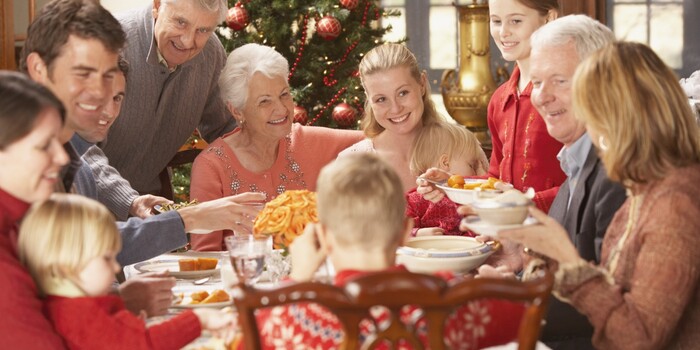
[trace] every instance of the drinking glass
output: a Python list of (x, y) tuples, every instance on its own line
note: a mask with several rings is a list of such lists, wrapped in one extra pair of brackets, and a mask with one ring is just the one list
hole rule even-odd
[(267, 264), (267, 271), (269, 275), (270, 282), (275, 285), (282, 279), (288, 276), (291, 270), (291, 258), (284, 250), (280, 249), (273, 249), (266, 264)]
[(255, 284), (262, 273), (264, 268), (266, 258), (269, 256), (272, 249), (272, 242), (271, 237), (263, 238), (256, 238), (252, 235), (247, 235), (243, 236), (229, 236), (224, 239), (229, 253), (231, 263), (234, 271), (239, 280), (249, 285)]

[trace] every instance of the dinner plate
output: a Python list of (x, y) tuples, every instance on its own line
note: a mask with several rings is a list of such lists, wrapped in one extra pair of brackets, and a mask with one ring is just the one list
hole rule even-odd
[(231, 300), (223, 302), (198, 304), (190, 304), (191, 298), (188, 296), (183, 299), (178, 298), (173, 300), (173, 305), (172, 303), (171, 308), (183, 309), (206, 308), (222, 308), (233, 305)]
[(474, 232), (478, 234), (483, 235), (494, 237), (498, 237), (498, 233), (503, 230), (515, 229), (531, 225), (538, 223), (536, 219), (532, 217), (528, 217), (522, 224), (506, 225), (494, 225), (486, 223), (477, 216), (470, 216), (462, 219), (462, 223), (469, 229)]
[(134, 268), (141, 273), (154, 272), (162, 272), (169, 271), (170, 275), (176, 278), (187, 279), (196, 279), (213, 275), (220, 270), (219, 265), (214, 269), (191, 271), (179, 271), (179, 265), (178, 263), (179, 259), (175, 259), (171, 260), (157, 260), (147, 261), (135, 264)]
[[(447, 185), (446, 182), (436, 183), (436, 187), (442, 190), (446, 194), (449, 199), (458, 204), (466, 205), (470, 204), (476, 200), (482, 198), (489, 198), (501, 193), (503, 192), (499, 190), (472, 190), (457, 188), (453, 188)], [(488, 180), (478, 179), (465, 179), (466, 183), (484, 183)]]

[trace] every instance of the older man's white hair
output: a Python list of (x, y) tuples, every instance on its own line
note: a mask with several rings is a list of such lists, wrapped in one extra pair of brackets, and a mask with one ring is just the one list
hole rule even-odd
[(228, 11), (227, 0), (159, 0), (163, 3), (173, 2), (180, 1), (193, 1), (197, 3), (199, 7), (206, 10), (210, 12), (217, 12), (218, 16), (218, 21), (221, 22), (225, 21), (227, 16)]
[(615, 41), (615, 37), (612, 31), (607, 27), (596, 20), (584, 15), (568, 15), (557, 19), (546, 24), (533, 33), (530, 40), (531, 48), (534, 50), (544, 47), (561, 46), (573, 41), (578, 55), (581, 61), (594, 52), (610, 44)]
[(278, 52), (274, 48), (258, 44), (251, 43), (242, 46), (232, 51), (228, 57), (225, 66), (220, 74), (219, 85), (223, 101), (230, 104), (235, 108), (239, 110), (243, 108), (247, 100), (248, 88), (252, 77), (256, 72), (260, 72), (269, 78), (280, 77), (287, 79), (289, 72), (289, 68), (288, 61)]

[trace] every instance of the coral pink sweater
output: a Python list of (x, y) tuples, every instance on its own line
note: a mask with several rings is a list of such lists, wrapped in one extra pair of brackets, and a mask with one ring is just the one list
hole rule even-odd
[[(190, 197), (202, 202), (246, 192), (263, 192), (266, 196), (266, 201), (271, 200), (286, 190), (295, 190), (306, 189), (314, 191), (316, 187), (316, 181), (321, 168), (336, 158), (340, 151), (364, 138), (363, 134), (358, 131), (339, 130), (322, 127), (304, 126), (294, 123), (290, 134), (279, 141), (278, 156), (272, 167), (261, 173), (252, 172), (242, 166), (231, 148), (222, 139), (241, 130), (238, 128), (214, 142), (196, 158), (192, 169)], [(192, 249), (203, 251), (217, 251), (226, 250), (222, 238), (232, 234), (231, 230), (213, 232), (205, 235), (191, 235)]]

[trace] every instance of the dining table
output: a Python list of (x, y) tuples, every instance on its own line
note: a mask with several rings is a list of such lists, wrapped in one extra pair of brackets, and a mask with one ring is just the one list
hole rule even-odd
[[(195, 292), (206, 291), (210, 293), (217, 289), (223, 289), (230, 295), (230, 287), (237, 282), (230, 260), (228, 251), (204, 252), (189, 250), (190, 251), (166, 253), (145, 261), (125, 266), (123, 270), (125, 278), (129, 279), (142, 273), (155, 272), (164, 272), (168, 267), (176, 279), (176, 283), (172, 290), (174, 300), (173, 305), (164, 316), (151, 317), (146, 320), (147, 326), (162, 322), (186, 310), (201, 307), (216, 308), (235, 313), (235, 307), (230, 303), (222, 303), (191, 305), (183, 302), (177, 303), (177, 299), (188, 296)], [(217, 266), (212, 273), (206, 276), (199, 276), (195, 274), (186, 278), (179, 277), (183, 274), (177, 271), (177, 259), (195, 259), (197, 258), (212, 258), (219, 259)], [(224, 340), (214, 337), (207, 331), (203, 331), (201, 336), (182, 349), (189, 350), (213, 350), (226, 349)], [(256, 288), (272, 288), (283, 282), (271, 282), (266, 270), (254, 284)], [(318, 270), (316, 280), (329, 280), (334, 273), (331, 265), (328, 261)]]
[[(172, 290), (175, 299), (180, 296), (189, 296), (194, 292), (205, 291), (210, 292), (217, 289), (224, 289), (230, 296), (230, 288), (225, 285), (232, 286), (236, 281), (227, 251), (211, 252), (189, 251), (184, 252), (166, 253), (143, 262), (125, 266), (124, 273), (126, 280), (140, 274), (152, 271), (159, 272), (158, 270), (144, 269), (148, 266), (164, 265), (180, 259), (211, 258), (220, 259), (215, 270), (204, 283), (197, 284), (193, 283), (202, 278), (196, 277), (180, 278), (176, 277), (176, 283)], [(212, 305), (186, 305), (174, 303), (165, 315), (147, 318), (146, 322), (148, 326), (162, 322), (186, 310), (196, 307), (214, 307), (235, 314), (236, 310), (232, 303), (225, 304), (219, 303)], [(224, 340), (216, 337), (207, 331), (203, 331), (202, 335), (182, 349), (189, 350), (228, 350)], [(328, 261), (318, 270), (315, 280), (328, 280), (332, 278), (334, 270)], [(255, 284), (256, 288), (273, 288), (278, 284), (271, 282), (264, 272)], [(518, 346), (511, 343), (490, 349), (514, 349)], [(538, 342), (536, 349), (540, 350), (549, 349), (543, 343)]]
[[(137, 264), (127, 265), (124, 269), (126, 280), (142, 273), (149, 272), (154, 267), (185, 258), (217, 258), (219, 262), (214, 272), (209, 275), (209, 279), (200, 284), (193, 283), (203, 278), (198, 277), (176, 278), (176, 283), (172, 290), (174, 297), (173, 307), (169, 308), (168, 313), (162, 316), (151, 317), (146, 320), (147, 325), (153, 325), (164, 321), (186, 310), (197, 307), (212, 307), (232, 312), (236, 312), (230, 303), (217, 303), (213, 306), (204, 304), (194, 305), (176, 303), (177, 299), (182, 296), (186, 297), (195, 292), (205, 291), (210, 292), (217, 289), (221, 289), (230, 292), (226, 286), (222, 277), (222, 269), (224, 274), (229, 273), (233, 276), (227, 252), (206, 252), (188, 251), (175, 253), (167, 253)], [(201, 336), (186, 346), (184, 350), (221, 350), (226, 349), (223, 339), (214, 338), (210, 332), (203, 331)], [(269, 281), (261, 281), (255, 285), (262, 288), (273, 286)]]

